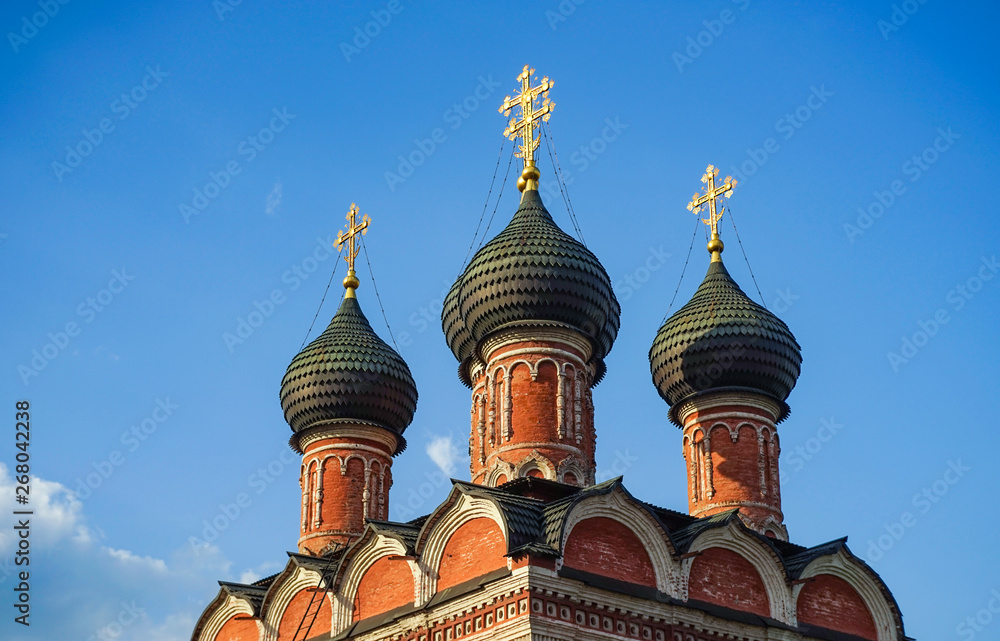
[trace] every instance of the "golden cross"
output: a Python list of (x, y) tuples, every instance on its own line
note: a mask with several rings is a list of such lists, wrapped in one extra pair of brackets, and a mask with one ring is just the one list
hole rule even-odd
[(717, 211), (716, 199), (724, 195), (727, 198), (731, 197), (733, 188), (738, 182), (727, 175), (723, 184), (718, 187), (715, 186), (715, 177), (719, 175), (719, 170), (710, 164), (700, 181), (707, 184), (704, 194), (695, 193), (687, 208), (696, 214), (700, 212), (706, 202), (709, 206), (709, 218), (702, 219), (704, 223), (710, 226), (713, 236), (718, 236), (717, 224), (724, 214), (724, 210)]
[[(547, 77), (543, 77), (541, 84), (533, 88), (530, 86), (531, 76), (536, 71), (526, 64), (517, 79), (521, 82), (521, 91), (513, 97), (507, 95), (499, 111), (508, 117), (514, 108), (520, 106), (521, 121), (516, 116), (511, 118), (503, 134), (511, 140), (521, 137), (520, 152), (514, 155), (525, 160), (525, 167), (534, 166), (534, 153), (539, 144), (535, 129), (539, 126), (538, 120), (548, 121), (555, 104), (548, 97), (548, 91), (555, 84)], [(544, 98), (541, 106), (537, 111), (535, 105), (539, 97)]]
[(339, 252), (345, 243), (349, 246), (344, 258), (348, 265), (348, 273), (343, 282), (348, 291), (347, 297), (353, 297), (353, 290), (357, 288), (359, 284), (355, 271), (355, 259), (359, 251), (358, 242), (360, 233), (361, 237), (366, 234), (371, 221), (369, 216), (365, 213), (360, 222), (356, 221), (359, 210), (356, 204), (352, 203), (351, 207), (346, 216), (348, 222), (347, 231), (339, 230), (335, 245)]

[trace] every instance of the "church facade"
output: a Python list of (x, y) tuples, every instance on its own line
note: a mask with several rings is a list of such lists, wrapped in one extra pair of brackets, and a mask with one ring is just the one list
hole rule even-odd
[(716, 183), (717, 171), (710, 165), (689, 210), (706, 212), (711, 231), (709, 271), (691, 299), (662, 324), (648, 353), (653, 384), (668, 406), (687, 467), (688, 505), (685, 513), (643, 503), (619, 478), (595, 485), (596, 424), (591, 390), (606, 375), (604, 361), (618, 334), (620, 307), (603, 266), (591, 251), (556, 225), (539, 196), (540, 173), (533, 161), (540, 127), (552, 111), (549, 78), (532, 87), (534, 70), (524, 67), (520, 91), (500, 108), (512, 117), (505, 135), (520, 141), (522, 199), (508, 226), (476, 253), (443, 301), (442, 328), (462, 382), (471, 389), (469, 446), (471, 482), (454, 481), (446, 500), (426, 516), (404, 523), (387, 521), (392, 459), (405, 448), (404, 432), (417, 408), (417, 388), (405, 361), (371, 329), (358, 301), (354, 257), (370, 222), (352, 204), (347, 230), (338, 237), (349, 266), (343, 302), (325, 331), (292, 359), (281, 385), (280, 400), (292, 433), (290, 446), (302, 456), (300, 538), (283, 571), (251, 584), (225, 583), (198, 620), (191, 641), (288, 641), (356, 639), (366, 641), (569, 640), (706, 641), (718, 639), (860, 641), (906, 641), (901, 615), (892, 594), (876, 573), (840, 539), (809, 548), (790, 542), (781, 507), (778, 426), (790, 413), (786, 401), (800, 373), (801, 349), (785, 323), (744, 294), (725, 268), (717, 226), (736, 181)]

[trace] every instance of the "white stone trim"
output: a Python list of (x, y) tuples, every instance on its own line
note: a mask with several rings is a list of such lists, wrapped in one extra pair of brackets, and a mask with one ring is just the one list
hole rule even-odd
[[(525, 352), (535, 354), (564, 352), (570, 357), (577, 361), (585, 364), (592, 354), (592, 346), (589, 340), (574, 330), (550, 327), (526, 327), (505, 330), (485, 339), (479, 347), (484, 360), (488, 363), (493, 359), (495, 353), (507, 346), (524, 342), (559, 342), (577, 350), (583, 355), (582, 360), (578, 355), (553, 348), (527, 348)], [(551, 352), (546, 352), (542, 350), (555, 350)], [(507, 352), (508, 355), (516, 352)]]
[[(405, 546), (398, 540), (378, 534), (360, 548), (352, 551), (352, 557), (343, 573), (343, 577), (337, 587), (333, 611), (333, 625), (331, 629), (334, 635), (339, 633), (352, 623), (354, 600), (363, 577), (375, 562), (389, 555), (407, 556)], [(419, 565), (414, 559), (393, 561), (399, 563), (407, 563), (413, 577), (413, 601), (417, 600), (417, 587), (421, 582)]]
[[(294, 574), (280, 584), (271, 588), (274, 592), (264, 616), (262, 641), (278, 641), (278, 634), (282, 618), (288, 606), (297, 594), (304, 589), (315, 589), (318, 585), (321, 577), (319, 573), (297, 565)], [(333, 602), (327, 592), (322, 598), (326, 598), (332, 609)]]
[[(874, 621), (879, 641), (904, 641), (899, 638), (893, 609), (881, 591), (881, 586), (871, 576), (862, 562), (848, 555), (843, 548), (837, 554), (819, 557), (811, 562), (802, 572), (799, 581), (823, 574), (835, 576), (847, 582), (861, 597)], [(797, 606), (797, 600), (805, 584), (799, 583), (793, 587), (792, 594), (793, 605)]]
[(463, 525), (475, 518), (488, 518), (494, 520), (506, 541), (507, 531), (503, 516), (496, 504), (487, 499), (459, 493), (457, 500), (433, 525), (427, 536), (419, 556), (420, 572), (420, 583), (417, 587), (416, 605), (421, 607), (436, 593), (440, 563), (447, 543), (453, 534)]
[(558, 480), (556, 477), (556, 468), (551, 461), (536, 449), (521, 459), (515, 466), (515, 473), (517, 478), (525, 477), (530, 470), (536, 469), (542, 472), (544, 478), (551, 480)]
[[(736, 553), (748, 561), (757, 571), (765, 587), (769, 603), (771, 617), (793, 626), (797, 626), (794, 603), (789, 590), (785, 571), (779, 559), (775, 558), (774, 553), (766, 544), (740, 528), (736, 523), (732, 522), (728, 526), (709, 529), (701, 533), (692, 543), (687, 554), (702, 552), (711, 548), (722, 548)], [(691, 570), (696, 557), (692, 556), (681, 561), (681, 570), (684, 601), (689, 598), (688, 590)]]
[[(663, 593), (679, 598), (681, 585), (679, 568), (674, 558), (672, 545), (662, 527), (646, 510), (636, 505), (619, 487), (606, 494), (598, 494), (585, 498), (575, 505), (565, 519), (560, 546), (561, 553), (565, 554), (565, 547), (574, 527), (586, 519), (600, 517), (611, 519), (620, 523), (634, 533), (642, 544), (652, 563), (656, 577), (656, 588)], [(562, 558), (557, 562), (561, 568)]]
[[(331, 438), (358, 439), (378, 442), (385, 445), (390, 455), (396, 449), (398, 442), (397, 436), (389, 430), (372, 425), (340, 424), (331, 424), (326, 426), (310, 428), (299, 436), (299, 448), (308, 456), (329, 447), (319, 448), (313, 451), (306, 452), (309, 445), (315, 442)], [(336, 446), (348, 449), (351, 443), (343, 443)], [(358, 447), (366, 447), (359, 444)]]
[[(255, 616), (251, 605), (245, 600), (229, 595), (225, 603), (216, 609), (206, 622), (196, 641), (214, 641), (224, 625), (233, 617), (239, 615), (245, 615), (251, 618)], [(258, 639), (263, 638), (264, 628), (261, 620), (255, 620), (258, 630)]]

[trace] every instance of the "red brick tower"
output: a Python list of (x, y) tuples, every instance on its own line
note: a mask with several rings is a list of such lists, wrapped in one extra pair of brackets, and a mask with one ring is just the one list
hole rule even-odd
[(285, 417), (294, 432), (289, 444), (303, 456), (300, 480), (302, 490), (299, 552), (319, 555), (362, 534), (366, 519), (387, 519), (392, 457), (406, 446), (402, 434), (412, 420), (418, 394), (408, 367), (399, 355), (375, 334), (360, 308), (355, 291), (359, 284), (352, 265), (358, 248), (354, 245), (355, 234), (366, 231), (368, 218), (355, 225), (356, 206), (351, 206), (349, 231), (339, 239), (350, 244), (346, 255), (350, 268), (343, 285), (347, 288), (342, 304), (325, 331), (293, 358), (282, 381), (280, 397)]
[(592, 252), (557, 226), (543, 204), (538, 191), (539, 172), (534, 163), (538, 119), (547, 119), (552, 106), (547, 97), (539, 110), (535, 102), (546, 95), (552, 84), (546, 77), (537, 87), (530, 87), (530, 69), (526, 66), (520, 77), (522, 93), (504, 102), (504, 109), (521, 106), (522, 120), (513, 119), (505, 135), (522, 138), (520, 155), (526, 163), (517, 187), (523, 192), (520, 204), (509, 225), (476, 253), (445, 299), (441, 317), (445, 336), (459, 363), (459, 376), (472, 390), (470, 453), (472, 482), (494, 486), (518, 477), (533, 476), (579, 485), (594, 483), (596, 438), (591, 390), (604, 375), (604, 361), (618, 332), (620, 309), (606, 271)]
[(723, 213), (716, 210), (716, 198), (730, 195), (735, 182), (728, 178), (723, 185), (715, 187), (716, 170), (711, 165), (702, 180), (707, 184), (706, 195), (696, 197), (689, 209), (696, 211), (708, 203), (712, 238), (708, 246), (711, 257), (708, 273), (691, 300), (661, 326), (649, 354), (653, 379), (662, 396), (671, 406), (670, 419), (682, 428), (683, 451), (688, 470), (689, 508), (691, 516), (702, 517), (737, 508), (746, 525), (766, 535), (787, 540), (781, 509), (778, 467), (779, 443), (776, 427), (790, 412), (785, 402), (799, 375), (801, 361), (800, 348), (785, 323), (746, 296), (730, 276), (721, 259), (723, 248), (716, 226)]

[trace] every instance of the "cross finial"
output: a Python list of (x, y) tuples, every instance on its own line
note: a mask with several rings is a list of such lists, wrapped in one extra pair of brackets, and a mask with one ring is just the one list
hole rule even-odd
[[(536, 70), (525, 65), (521, 73), (517, 78), (521, 83), (520, 92), (513, 97), (507, 95), (499, 111), (509, 117), (513, 109), (520, 106), (520, 120), (515, 116), (511, 118), (503, 134), (511, 140), (521, 137), (520, 151), (514, 155), (524, 160), (524, 169), (518, 183), (518, 187), (522, 191), (538, 188), (539, 171), (535, 165), (534, 155), (539, 143), (536, 131), (540, 121), (548, 121), (555, 104), (548, 97), (548, 91), (555, 83), (545, 76), (537, 87), (531, 87), (531, 77)], [(543, 98), (540, 108), (536, 108), (536, 100)]]
[(366, 235), (371, 219), (366, 213), (359, 222), (357, 218), (359, 210), (356, 204), (352, 203), (351, 207), (346, 216), (348, 222), (347, 231), (339, 230), (335, 246), (339, 252), (345, 243), (349, 246), (344, 258), (348, 265), (348, 272), (343, 281), (344, 286), (347, 290), (344, 298), (354, 298), (356, 289), (360, 284), (355, 271), (355, 259), (359, 250), (358, 244), (359, 240), (358, 236)]
[(711, 228), (711, 239), (708, 245), (708, 251), (712, 254), (711, 262), (721, 262), (721, 253), (724, 247), (718, 233), (718, 224), (724, 213), (724, 207), (717, 204), (716, 199), (720, 197), (730, 198), (737, 181), (727, 176), (723, 184), (716, 187), (715, 180), (719, 173), (719, 169), (709, 164), (701, 180), (706, 185), (704, 194), (695, 193), (687, 208), (697, 214), (701, 211), (707, 202), (709, 210), (709, 217), (701, 220)]

